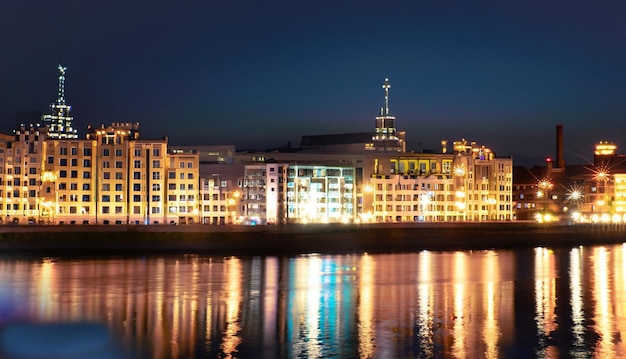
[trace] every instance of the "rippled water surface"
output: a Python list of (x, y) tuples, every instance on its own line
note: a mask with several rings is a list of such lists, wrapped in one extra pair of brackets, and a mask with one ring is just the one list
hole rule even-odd
[(623, 357), (626, 353), (622, 335), (626, 328), (626, 245), (551, 250), (543, 248), (513, 251), (433, 252), (379, 255), (310, 255), (294, 257), (229, 258), (196, 256), (132, 258), (124, 259), (0, 259), (0, 327), (17, 322), (94, 322), (104, 324), (134, 358), (423, 358), (439, 357), (462, 358), (595, 357)]

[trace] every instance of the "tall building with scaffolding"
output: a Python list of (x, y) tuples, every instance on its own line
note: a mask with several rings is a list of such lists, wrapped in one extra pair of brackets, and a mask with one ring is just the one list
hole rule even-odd
[(51, 111), (47, 114), (44, 114), (42, 118), (44, 124), (48, 129), (48, 138), (53, 139), (77, 139), (78, 135), (77, 130), (72, 126), (73, 118), (70, 114), (72, 107), (66, 104), (65, 95), (65, 76), (67, 68), (60, 65), (58, 67), (59, 72), (58, 83), (58, 94), (56, 102), (52, 103), (50, 106)]

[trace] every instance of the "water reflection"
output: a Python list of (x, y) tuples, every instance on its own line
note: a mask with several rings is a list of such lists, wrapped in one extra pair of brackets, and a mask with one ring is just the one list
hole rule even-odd
[(0, 324), (17, 320), (64, 321), (93, 321), (105, 324), (120, 338), (133, 358), (248, 358), (318, 358), (341, 357), (380, 358), (485, 357), (619, 357), (625, 355), (622, 333), (626, 328), (626, 262), (626, 245), (617, 246), (563, 249), (537, 248), (531, 251), (490, 251), (428, 252), (376, 255), (367, 254), (334, 256), (312, 255), (293, 257), (224, 258), (193, 256), (123, 259), (70, 260), (66, 259), (22, 260), (0, 259)]
[(557, 327), (556, 304), (557, 306), (556, 285), (556, 281), (557, 275), (554, 254), (550, 249), (544, 248), (535, 248), (535, 271), (534, 275), (535, 289), (535, 318), (538, 342), (536, 357), (556, 357), (558, 353), (554, 351), (555, 347), (550, 344)]

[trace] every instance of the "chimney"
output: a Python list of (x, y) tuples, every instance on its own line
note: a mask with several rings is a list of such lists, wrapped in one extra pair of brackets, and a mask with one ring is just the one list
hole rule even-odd
[(560, 123), (556, 127), (556, 160), (555, 167), (557, 168), (564, 169), (565, 165), (564, 157), (563, 152), (563, 127)]

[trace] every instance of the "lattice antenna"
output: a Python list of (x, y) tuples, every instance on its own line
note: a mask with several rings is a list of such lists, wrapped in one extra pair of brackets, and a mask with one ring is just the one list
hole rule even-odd
[(389, 82), (388, 78), (385, 78), (385, 81), (382, 87), (385, 91), (385, 102), (384, 115), (389, 115), (389, 88), (391, 87)]
[(66, 104), (65, 103), (65, 75), (67, 68), (59, 64), (58, 67), (59, 72), (58, 83), (58, 93), (57, 104), (62, 105)]

